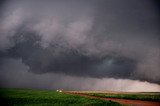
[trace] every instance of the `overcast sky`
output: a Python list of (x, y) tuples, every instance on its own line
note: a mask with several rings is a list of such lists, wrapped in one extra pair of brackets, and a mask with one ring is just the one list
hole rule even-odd
[(7, 87), (35, 88), (42, 89), (57, 89), (59, 88), (71, 90), (96, 90), (141, 91), (160, 91), (160, 29), (160, 13), (159, 2), (156, 0), (4, 0), (0, 2), (0, 87)]

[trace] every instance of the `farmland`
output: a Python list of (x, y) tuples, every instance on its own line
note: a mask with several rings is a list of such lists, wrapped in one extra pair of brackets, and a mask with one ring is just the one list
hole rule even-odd
[(151, 92), (150, 93), (138, 92), (133, 93), (123, 92), (112, 92), (92, 91), (67, 91), (57, 92), (53, 90), (42, 90), (22, 89), (9, 89), (1, 88), (0, 91), (0, 105), (18, 106), (63, 106), (108, 106), (113, 106), (132, 105), (139, 106), (139, 104), (145, 106), (159, 106), (160, 104), (160, 93), (156, 92), (155, 93)]
[(117, 102), (124, 105), (135, 106), (160, 106), (160, 93), (158, 92), (149, 92), (151, 93), (143, 92), (111, 92), (103, 91), (105, 92), (101, 91), (67, 91), (67, 93), (70, 93), (76, 95), (83, 96), (81, 97), (95, 98), (108, 101), (112, 101)]
[(86, 94), (93, 96), (105, 98), (116, 98), (123, 99), (138, 100), (153, 101), (160, 101), (160, 93), (151, 93), (153, 92), (148, 93), (144, 93), (138, 92), (140, 93), (86, 93)]
[(52, 106), (102, 106), (106, 105), (113, 106), (122, 106), (118, 103), (110, 101), (106, 101), (97, 99), (83, 97), (75, 95), (71, 95), (54, 91), (50, 90), (38, 90), (20, 89), (6, 89), (2, 88), (4, 89), (0, 89), (0, 99), (1, 105), (18, 106)]

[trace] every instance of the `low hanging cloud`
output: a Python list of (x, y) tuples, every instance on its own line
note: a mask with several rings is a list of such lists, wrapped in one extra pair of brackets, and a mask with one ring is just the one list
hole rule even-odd
[(124, 79), (104, 78), (92, 78), (80, 77), (70, 76), (63, 74), (48, 73), (42, 74), (37, 74), (31, 73), (27, 71), (29, 67), (24, 64), (23, 64), (21, 59), (17, 60), (13, 59), (6, 59), (5, 58), (4, 63), (2, 69), (4, 70), (0, 72), (0, 86), (6, 87), (24, 88), (43, 89), (55, 89), (74, 90), (96, 90), (107, 91), (105, 90), (111, 91), (115, 91), (142, 92), (159, 92), (160, 88), (160, 85), (151, 83), (144, 81)]
[[(98, 82), (110, 79), (111, 82), (120, 81), (128, 83), (133, 79), (140, 84), (139, 80), (142, 81), (146, 81), (160, 84), (160, 69), (159, 62), (160, 64), (159, 29), (159, 25), (157, 24), (159, 21), (159, 12), (155, 5), (155, 1), (144, 0), (140, 1), (136, 0), (129, 2), (127, 0), (123, 0), (120, 2), (107, 0), (97, 1), (99, 0), (88, 1), (84, 0), (78, 1), (68, 0), (70, 1), (60, 0), (48, 1), (38, 0), (8, 0), (4, 2), (0, 13), (0, 69), (3, 76), (5, 64), (10, 62), (5, 60), (11, 59), (19, 61), (21, 58), (21, 64), (17, 66), (17, 69), (23, 65), (27, 66), (28, 73), (36, 76), (57, 75), (62, 74), (64, 78), (70, 76), (74, 77), (74, 79), (84, 77), (86, 80), (90, 78)], [(148, 86), (151, 83), (143, 82), (144, 85)], [(6, 72), (11, 72), (8, 68)], [(47, 80), (46, 82), (51, 82), (52, 81)], [(130, 79), (128, 80), (122, 80), (124, 79)]]

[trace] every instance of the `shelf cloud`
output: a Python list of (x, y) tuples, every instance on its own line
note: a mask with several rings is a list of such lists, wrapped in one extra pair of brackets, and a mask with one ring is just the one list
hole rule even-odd
[[(24, 70), (33, 75), (38, 76), (58, 74), (62, 74), (64, 78), (68, 76), (75, 78), (81, 78), (98, 80), (104, 82), (99, 79), (111, 79), (111, 81), (119, 80), (127, 82), (126, 80), (133, 81), (131, 80), (140, 81), (147, 81), (147, 83), (156, 83), (158, 87), (160, 83), (160, 42), (159, 19), (160, 15), (156, 0), (133, 0), (129, 1), (125, 0), (120, 1), (112, 0), (91, 0), (93, 1), (85, 0), (52, 0), (7, 0), (2, 2), (0, 8), (0, 68), (2, 76), (6, 73), (11, 73), (12, 68), (6, 67), (10, 64), (15, 64), (15, 69), (21, 73), (20, 70), (24, 72), (22, 67), (28, 67)], [(1, 82), (3, 86), (3, 76)], [(15, 74), (10, 74), (17, 76), (16, 71)], [(50, 82), (48, 79), (46, 82)]]

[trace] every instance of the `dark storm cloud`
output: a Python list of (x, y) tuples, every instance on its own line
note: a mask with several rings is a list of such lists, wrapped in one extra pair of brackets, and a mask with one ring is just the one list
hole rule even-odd
[(36, 0), (14, 0), (12, 1), (8, 1), (2, 11), (1, 17), (3, 18), (0, 22), (1, 23), (0, 30), (0, 66), (3, 66), (3, 61), (9, 58), (22, 59), (22, 62), (29, 67), (29, 72), (41, 74), (48, 73), (63, 73), (74, 76), (81, 76), (99, 78), (109, 77), (118, 78), (123, 78), (143, 80), (160, 83), (159, 74), (160, 76), (159, 65), (160, 61), (159, 59), (160, 55), (159, 42), (159, 14), (157, 8), (155, 8), (155, 3), (150, 0), (120, 0), (122, 1), (112, 0), (75, 1), (71, 0), (67, 1), (61, 0), (50, 1)]
[(13, 38), (15, 43), (15, 46), (4, 52), (1, 52), (1, 58), (22, 58), (22, 62), (28, 66), (29, 66), (29, 71), (32, 72), (41, 74), (44, 73), (48, 72), (63, 73), (71, 75), (84, 76), (93, 77), (97, 77), (101, 78), (102, 77), (115, 77), (126, 78), (130, 76), (135, 67), (135, 61), (126, 57), (120, 56), (109, 55), (101, 56), (89, 56), (82, 54), (75, 50), (67, 50), (67, 48), (65, 48), (57, 44), (51, 45), (47, 48), (42, 48), (39, 43), (35, 43), (40, 41), (40, 38), (32, 33), (27, 33), (22, 36), (20, 38), (24, 40), (18, 40), (21, 36), (16, 36)]
[(100, 78), (102, 79), (96, 78), (92, 78), (78, 77), (70, 76), (62, 74), (47, 73), (41, 74), (35, 74), (27, 71), (29, 67), (24, 64), (23, 64), (21, 59), (4, 59), (2, 68), (0, 72), (0, 86), (3, 87), (9, 87), (14, 88), (12, 87), (19, 88), (46, 89), (52, 89), (50, 90), (56, 89), (75, 90), (98, 90), (98, 91), (102, 90), (106, 91), (107, 90), (115, 91), (119, 91), (144, 92), (159, 92), (160, 88), (160, 86), (157, 84), (153, 84), (145, 81), (145, 82), (140, 81), (136, 80), (123, 79), (105, 78)]

